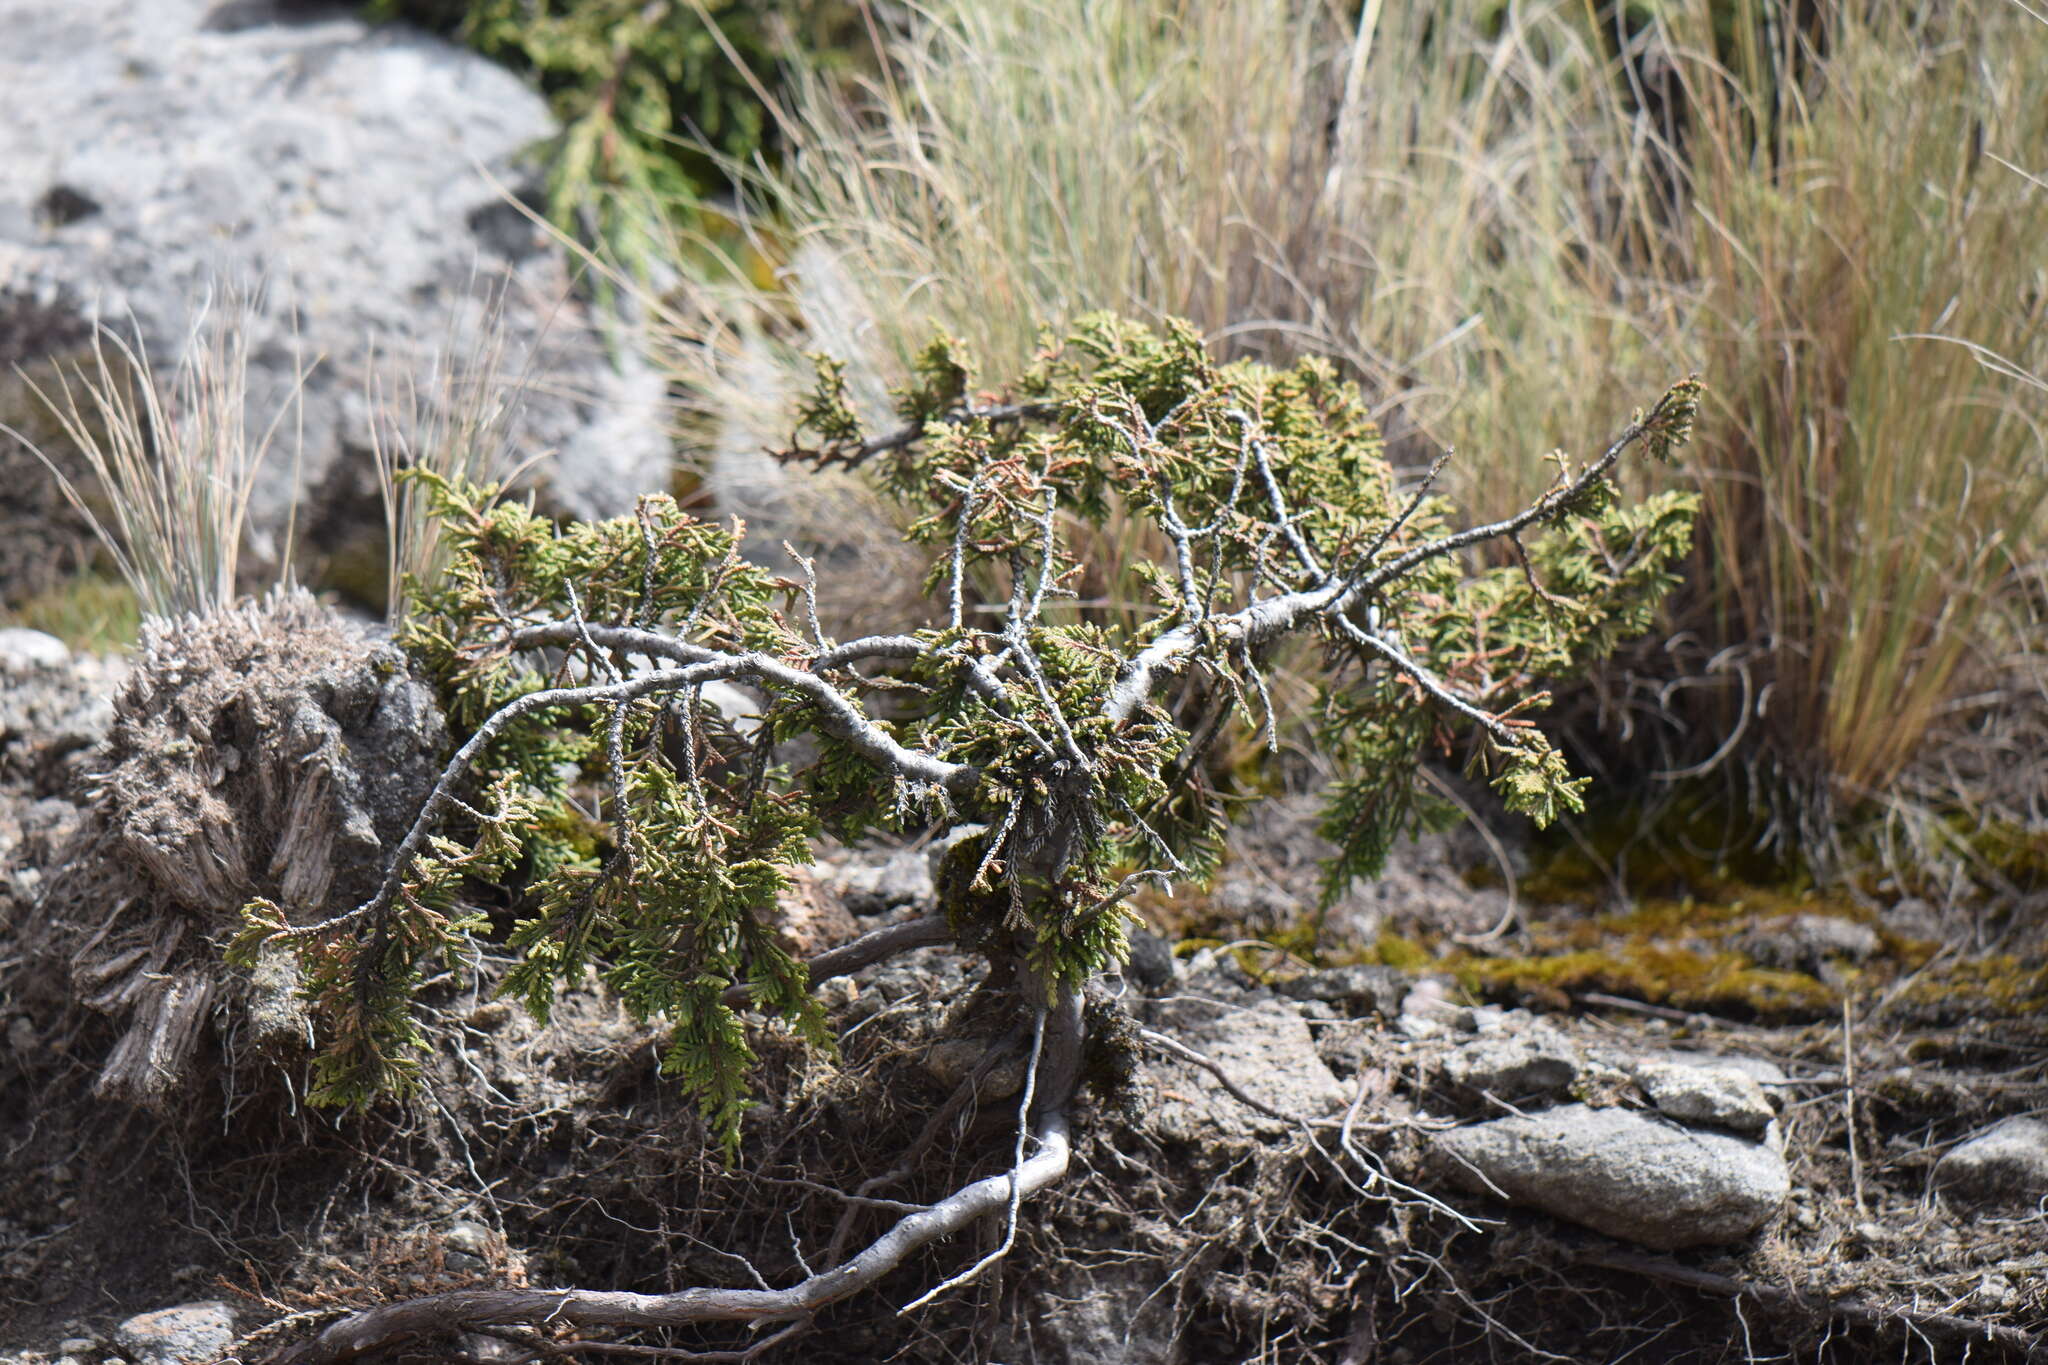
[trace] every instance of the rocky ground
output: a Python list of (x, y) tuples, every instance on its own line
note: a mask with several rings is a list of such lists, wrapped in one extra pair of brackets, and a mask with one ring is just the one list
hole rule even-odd
[[(1310, 962), (1304, 902), (1315, 843), (1284, 802), (1245, 830), (1211, 895), (1147, 908), (1167, 937), (1142, 935), (1126, 975), (1096, 992), (1094, 1078), (1074, 1175), (1027, 1210), (1017, 1250), (999, 1273), (905, 1320), (894, 1309), (969, 1261), (973, 1246), (942, 1246), (908, 1264), (876, 1295), (837, 1306), (796, 1352), (818, 1360), (1223, 1361), (2024, 1359), (2040, 1355), (2048, 1310), (2048, 1050), (2037, 945), (2015, 918), (1994, 950), (1903, 935), (1945, 928), (1931, 906), (1859, 912), (1824, 901), (1695, 906), (1691, 914), (1512, 902), (1457, 875), (1474, 853), (1456, 841), (1410, 846), (1389, 878), (1323, 917)], [(348, 1120), (302, 1109), (291, 1090), (235, 1073), (156, 1114), (94, 1094), (115, 1025), (74, 1008), (62, 983), (19, 969), (122, 669), (17, 632), (0, 639), (0, 960), (7, 962), (0, 1114), (0, 1359), (16, 1363), (256, 1359), (286, 1331), (350, 1305), (460, 1285), (576, 1283), (649, 1289), (786, 1280), (837, 1238), (870, 1236), (887, 1211), (847, 1204), (830, 1189), (917, 1200), (1003, 1163), (1024, 1066), (1014, 1051), (981, 1068), (994, 1011), (978, 960), (933, 948), (826, 985), (836, 1057), (762, 1030), (761, 1090), (738, 1162), (724, 1164), (656, 1065), (653, 1040), (596, 991), (572, 997), (545, 1029), (491, 993), (499, 967), (488, 948), (431, 987), (439, 1020), (428, 1089), (419, 1102)], [(929, 848), (830, 849), (786, 910), (790, 936), (808, 949), (933, 908)], [(474, 1337), (430, 1358), (520, 1359), (510, 1343)], [(914, 1176), (885, 1178), (906, 1149), (924, 1154)], [(709, 1334), (674, 1346), (730, 1350), (736, 1339)], [(1265, 938), (1217, 941), (1227, 923)]]

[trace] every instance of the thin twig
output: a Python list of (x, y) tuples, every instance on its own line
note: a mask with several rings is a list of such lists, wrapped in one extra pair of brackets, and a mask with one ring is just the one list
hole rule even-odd
[(977, 469), (962, 492), (962, 504), (951, 552), (950, 593), (950, 617), (952, 628), (958, 631), (963, 625), (966, 547), (980, 483), (985, 471)]
[(1019, 1175), (1024, 1166), (1026, 1146), (1030, 1136), (1029, 1116), (1035, 1100), (1038, 1075), (1044, 1040), (1047, 1011), (1041, 1008), (1035, 1015), (1033, 1039), (1022, 1096), (1019, 1103), (1017, 1131), (1010, 1176), (1011, 1189), (1005, 1235), (998, 1247), (966, 1270), (940, 1283), (899, 1309), (899, 1315), (908, 1313), (930, 1302), (941, 1294), (971, 1281), (989, 1266), (1006, 1257), (1014, 1245), (1022, 1196)]
[(1843, 1102), (1854, 1202), (1859, 1218), (1868, 1218), (1868, 1208), (1858, 1132), (1853, 1003), (1853, 992), (1845, 992), (1842, 1002), (1843, 1040)]
[(803, 556), (786, 539), (782, 546), (794, 563), (803, 571), (802, 590), (805, 605), (807, 622), (814, 641), (821, 652), (830, 648), (819, 619), (816, 563), (814, 558)]
[(1439, 558), (1484, 541), (1509, 536), (1551, 516), (1586, 493), (1597, 482), (1604, 477), (1628, 447), (1646, 438), (1659, 426), (1680, 391), (1676, 388), (1666, 392), (1647, 414), (1633, 422), (1605, 448), (1600, 456), (1576, 477), (1558, 484), (1521, 512), (1502, 520), (1477, 526), (1427, 542), (1374, 569), (1366, 566), (1359, 577), (1352, 579), (1347, 597), (1359, 592), (1370, 593), (1432, 559)]
[(1379, 552), (1407, 523), (1422, 506), (1435, 482), (1454, 457), (1454, 448), (1446, 448), (1431, 464), (1400, 513), (1379, 533), (1360, 556), (1360, 563), (1369, 565)]
[(1511, 727), (1494, 715), (1476, 706), (1454, 692), (1444, 683), (1383, 637), (1363, 630), (1345, 616), (1334, 616), (1329, 619), (1342, 635), (1391, 663), (1394, 668), (1419, 686), (1427, 695), (1478, 725), (1502, 744), (1515, 745), (1520, 742)]
[(1232, 408), (1225, 414), (1242, 424), (1244, 445), (1251, 452), (1273, 510), (1273, 523), (1288, 542), (1301, 566), (1312, 579), (1320, 581), (1325, 577), (1319, 560), (1293, 521), (1253, 419), (1241, 410)]

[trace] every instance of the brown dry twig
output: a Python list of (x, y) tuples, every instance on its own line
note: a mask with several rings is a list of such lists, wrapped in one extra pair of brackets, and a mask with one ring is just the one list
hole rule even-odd
[(1831, 1301), (1790, 1288), (1744, 1281), (1674, 1261), (1613, 1248), (1583, 1250), (1576, 1258), (1579, 1264), (1614, 1270), (1735, 1300), (1747, 1300), (1781, 1311), (1790, 1310), (1816, 1319), (1836, 1318), (1876, 1329), (1906, 1327), (1925, 1336), (1960, 1343), (1981, 1342), (2011, 1351), (2030, 1362), (2048, 1361), (2048, 1336), (2018, 1328), (1940, 1313), (1877, 1305), (1853, 1299)]

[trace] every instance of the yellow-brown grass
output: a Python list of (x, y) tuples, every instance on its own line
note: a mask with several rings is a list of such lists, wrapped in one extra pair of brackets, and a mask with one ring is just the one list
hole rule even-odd
[[(2011, 2), (1915, 8), (1847, 0), (1800, 27), (1767, 0), (1673, 0), (1627, 31), (1585, 0), (1472, 8), (1367, 0), (1360, 14), (1290, 1), (937, 0), (866, 85), (800, 80), (787, 118), (788, 160), (748, 183), (770, 251), (835, 279), (826, 307), (813, 289), (710, 292), (675, 361), (682, 384), (710, 409), (739, 404), (715, 340), (766, 317), (792, 357), (808, 337), (860, 352), (879, 390), (931, 327), (966, 338), (998, 374), (1027, 359), (1040, 326), (1095, 308), (1192, 316), (1231, 353), (1329, 352), (1342, 358), (1379, 401), (1400, 460), (1458, 447), (1455, 492), (1476, 517), (1519, 502), (1546, 477), (1540, 451), (1596, 443), (1673, 374), (1704, 370), (1716, 398), (1682, 477), (1706, 491), (1709, 509), (1691, 589), (1670, 628), (1755, 653), (1751, 682), (1698, 740), (1697, 760), (1742, 724), (1741, 757), (1765, 757), (1831, 803), (1880, 795), (1983, 677), (1974, 660), (2039, 654), (2014, 632), (2011, 584), (2040, 552), (2047, 402), (2023, 377), (2048, 372), (2048, 191), (2041, 183), (2048, 114), (2036, 77), (2048, 64), (2048, 27)], [(1110, 564), (1158, 550), (1137, 542), (1097, 547)]]

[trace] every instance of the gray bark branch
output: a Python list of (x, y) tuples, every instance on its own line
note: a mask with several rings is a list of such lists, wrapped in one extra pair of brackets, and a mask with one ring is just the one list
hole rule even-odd
[(1019, 1165), (968, 1184), (928, 1208), (904, 1216), (850, 1261), (782, 1289), (719, 1289), (700, 1287), (664, 1294), (568, 1289), (495, 1289), (454, 1291), (362, 1310), (335, 1321), (310, 1340), (273, 1358), (281, 1365), (336, 1365), (419, 1337), (486, 1328), (565, 1325), (577, 1327), (643, 1330), (722, 1322), (774, 1322), (801, 1317), (871, 1287), (917, 1251), (1054, 1184), (1066, 1174), (1071, 1161), (1068, 1106), (1078, 1077), (1082, 1036), (1079, 993), (1065, 989), (1052, 1004), (1046, 1024), (1041, 1103), (1030, 1124), (1037, 1151)]

